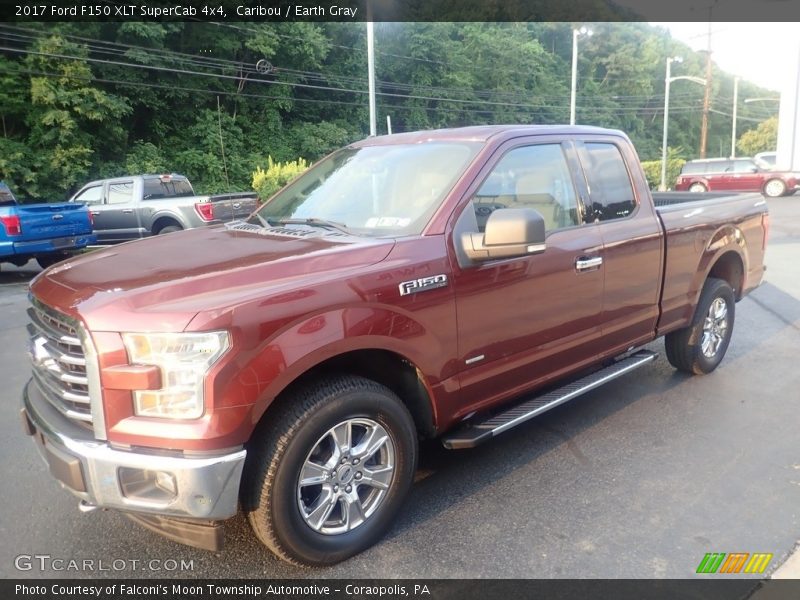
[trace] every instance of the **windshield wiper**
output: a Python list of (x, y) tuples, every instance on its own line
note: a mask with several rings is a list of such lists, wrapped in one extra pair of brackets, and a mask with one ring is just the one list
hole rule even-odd
[[(294, 224), (315, 226), (332, 228), (347, 234), (351, 234), (351, 232), (344, 223), (318, 218), (282, 218), (280, 219), (268, 218), (266, 222), (284, 225), (290, 225)], [(258, 214), (260, 220), (264, 221)]]

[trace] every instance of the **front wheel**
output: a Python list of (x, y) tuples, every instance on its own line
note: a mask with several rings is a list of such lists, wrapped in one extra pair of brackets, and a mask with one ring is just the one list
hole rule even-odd
[(726, 281), (710, 277), (706, 282), (700, 296), (691, 325), (680, 330), (665, 335), (666, 354), (669, 362), (678, 370), (693, 374), (708, 374), (718, 366), (725, 354), (731, 339), (735, 313), (735, 299), (733, 289)]
[(697, 193), (706, 192), (708, 188), (702, 183), (696, 182), (692, 184), (691, 185), (688, 189), (689, 192)]
[(302, 389), (283, 403), (274, 413), (266, 415), (267, 427), (257, 432), (248, 454), (243, 492), (243, 505), (256, 536), (280, 558), (299, 564), (319, 566), (334, 564), (361, 552), (375, 543), (391, 525), (411, 484), (416, 466), (417, 441), (413, 419), (399, 398), (387, 388), (370, 380), (352, 375), (321, 380)]

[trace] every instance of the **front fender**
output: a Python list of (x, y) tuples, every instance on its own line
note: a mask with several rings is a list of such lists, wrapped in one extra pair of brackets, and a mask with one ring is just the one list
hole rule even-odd
[(357, 350), (381, 350), (391, 352), (403, 358), (416, 367), (428, 392), (432, 396), (432, 387), (447, 375), (449, 366), (446, 357), (455, 355), (453, 351), (414, 315), (396, 308), (379, 305), (360, 305), (351, 307), (340, 307), (304, 317), (286, 326), (252, 351), (242, 353), (236, 363), (236, 372), (223, 390), (214, 390), (227, 405), (252, 405), (252, 425), (256, 424), (275, 398), (300, 376), (329, 359)]

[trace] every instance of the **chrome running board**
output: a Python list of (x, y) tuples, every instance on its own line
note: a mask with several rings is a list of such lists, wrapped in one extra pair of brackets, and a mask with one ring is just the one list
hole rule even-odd
[(532, 418), (653, 361), (658, 357), (657, 353), (641, 350), (609, 366), (543, 395), (526, 400), (498, 414), (489, 417), (482, 421), (474, 422), (443, 437), (442, 442), (445, 448), (452, 449), (472, 448), (494, 437), (499, 434), (525, 422)]

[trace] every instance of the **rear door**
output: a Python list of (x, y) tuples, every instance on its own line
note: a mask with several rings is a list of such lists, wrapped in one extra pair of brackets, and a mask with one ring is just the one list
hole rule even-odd
[(587, 219), (596, 223), (603, 242), (603, 262), (604, 284), (602, 316), (603, 352), (621, 352), (632, 346), (648, 341), (653, 337), (658, 316), (658, 304), (664, 259), (663, 254), (663, 232), (645, 185), (634, 186), (629, 166), (639, 160), (628, 142), (616, 137), (593, 136), (585, 138), (577, 146), (589, 190), (589, 204)]
[(582, 190), (573, 178), (577, 163), (571, 143), (543, 136), (512, 141), (501, 146), (468, 191), (453, 237), (453, 244), (458, 244), (463, 222), (467, 231), (483, 231), (491, 212), (503, 208), (531, 207), (542, 213), (546, 224), (546, 250), (541, 254), (468, 264), (453, 257), (453, 275), (456, 297), (461, 395), (465, 408), (486, 404), (522, 391), (579, 365), (591, 361), (599, 348), (603, 282), (602, 242), (597, 225), (583, 223), (581, 200)]
[(730, 177), (731, 183), (729, 189), (733, 191), (761, 191), (763, 176), (759, 171), (758, 167), (752, 160), (746, 159), (737, 159), (733, 161), (733, 171)]

